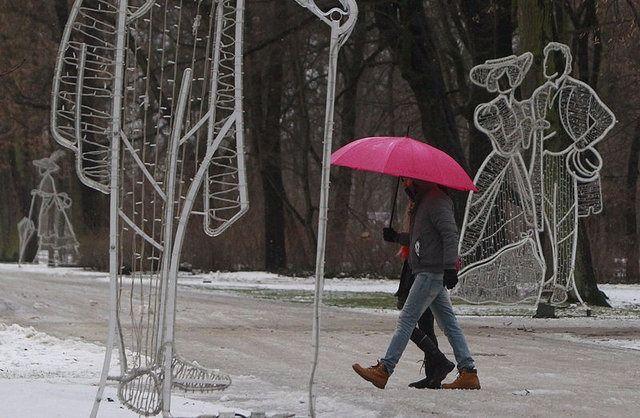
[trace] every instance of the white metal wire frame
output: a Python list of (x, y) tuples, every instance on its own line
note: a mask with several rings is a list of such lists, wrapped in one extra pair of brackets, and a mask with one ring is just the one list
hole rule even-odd
[[(177, 270), (189, 214), (203, 214), (205, 233), (218, 236), (247, 210), (246, 178), (243, 151), (242, 100), (242, 37), (244, 0), (151, 0), (147, 1), (105, 0), (76, 0), (61, 45), (53, 91), (52, 131), (56, 141), (77, 153), (77, 174), (85, 184), (111, 196), (110, 272), (110, 321), (106, 355), (100, 385), (92, 413), (95, 417), (107, 379), (113, 343), (118, 342), (121, 374), (111, 378), (119, 381), (118, 396), (125, 405), (142, 415), (170, 414), (170, 393), (173, 386), (189, 390), (209, 390), (227, 387), (229, 377), (184, 360), (174, 352), (173, 332)], [(331, 27), (331, 35), (319, 228), (314, 333), (315, 358), (310, 385), (310, 413), (314, 416), (313, 385), (318, 353), (319, 317), (323, 280), (329, 175), (338, 52), (354, 27), (358, 12), (355, 0), (340, 0), (342, 7), (324, 11), (311, 0), (295, 0)], [(200, 182), (204, 181), (202, 210), (193, 210)]]
[(52, 129), (55, 140), (76, 152), (78, 177), (87, 185), (111, 196), (110, 269), (110, 318), (105, 361), (92, 416), (96, 415), (107, 379), (113, 345), (117, 342), (121, 373), (110, 378), (118, 381), (118, 397), (127, 407), (142, 415), (170, 414), (172, 387), (197, 391), (224, 389), (230, 384), (229, 376), (184, 359), (175, 352), (174, 331), (178, 264), (191, 214), (203, 216), (204, 232), (218, 236), (248, 209), (246, 182), (242, 109), (242, 39), (244, 0), (156, 0), (150, 1), (76, 0), (62, 40), (53, 91)]
[[(547, 81), (534, 92), (532, 99), (535, 119), (545, 119), (555, 116), (559, 119), (562, 130), (553, 130), (550, 123), (541, 128), (535, 143), (542, 151), (542, 163), (531, 166), (530, 174), (532, 178), (540, 178), (543, 186), (540, 194), (535, 197), (544, 215), (546, 232), (549, 238), (552, 253), (553, 273), (544, 283), (543, 289), (551, 294), (551, 303), (564, 304), (572, 291), (581, 300), (575, 284), (574, 270), (578, 237), (578, 218), (602, 212), (602, 197), (599, 171), (603, 164), (602, 158), (595, 147), (615, 125), (616, 120), (612, 112), (601, 100), (592, 88), (585, 83), (570, 76), (572, 69), (572, 56), (568, 45), (552, 42), (544, 48), (544, 74)], [(559, 55), (566, 65), (561, 74), (547, 70), (554, 54)], [(566, 144), (554, 150), (543, 143), (552, 142)]]
[(327, 70), (327, 85), (321, 182), (316, 260), (313, 327), (312, 331), (313, 361), (308, 390), (310, 416), (316, 417), (315, 404), (316, 400), (315, 391), (315, 377), (318, 365), (320, 342), (320, 314), (324, 285), (324, 272), (328, 205), (330, 176), (330, 160), (332, 145), (338, 57), (340, 49), (348, 39), (356, 25), (358, 14), (358, 8), (355, 0), (339, 0), (342, 7), (336, 7), (326, 10), (319, 7), (314, 0), (295, 0), (302, 6), (309, 10), (331, 28), (331, 39), (329, 49), (329, 60)]
[(23, 262), (27, 245), (37, 231), (38, 243), (38, 252), (45, 251), (64, 264), (70, 264), (77, 260), (79, 243), (76, 238), (69, 214), (72, 203), (71, 199), (65, 192), (58, 192), (53, 176), (60, 168), (56, 162), (64, 153), (58, 150), (53, 152), (50, 157), (33, 161), (34, 165), (38, 168), (41, 179), (37, 188), (31, 191), (32, 198), (28, 217), (22, 218), (18, 224), (20, 242), (19, 247), (19, 264)]
[[(507, 303), (538, 302), (544, 293), (548, 293), (552, 304), (564, 304), (572, 291), (581, 300), (575, 285), (574, 272), (578, 230), (578, 217), (598, 213), (603, 209), (599, 173), (603, 159), (594, 147), (615, 124), (615, 117), (588, 85), (571, 77), (571, 53), (566, 45), (551, 42), (545, 49), (545, 83), (536, 90), (530, 99), (523, 101), (514, 100), (513, 91), (525, 77), (532, 55), (528, 53), (489, 61), (472, 69), (470, 76), (474, 83), (499, 94), (491, 102), (479, 105), (475, 115), (475, 125), (491, 139), (494, 150), (487, 158), (477, 173), (475, 181), (480, 191), (469, 195), (460, 242), (460, 252), (464, 266), (460, 273), (461, 283), (456, 292), (457, 296), (472, 303), (494, 302)], [(565, 63), (564, 74), (551, 73), (548, 69), (552, 52), (561, 54)], [(539, 236), (544, 231), (550, 245), (552, 265), (546, 267)], [(554, 131), (551, 121), (556, 114), (562, 125), (561, 131)], [(564, 137), (566, 144), (555, 151), (550, 146)], [(526, 167), (523, 157), (527, 149), (530, 160)], [(500, 86), (499, 79), (506, 75), (507, 83)], [(546, 268), (553, 268), (548, 278)]]
[[(532, 188), (521, 152), (530, 145), (533, 125), (531, 116), (526, 104), (515, 99), (514, 91), (522, 81), (530, 67), (533, 57), (529, 52), (518, 57), (513, 56), (487, 62), (471, 71), (471, 81), (499, 94), (491, 102), (479, 105), (475, 112), (474, 119), (476, 127), (490, 138), (493, 148), (476, 175), (475, 182), (480, 191), (469, 195), (460, 244), (460, 254), (464, 268), (461, 272), (462, 282), (457, 291), (458, 296), (470, 302), (516, 302), (538, 297), (540, 278), (544, 271), (544, 263), (540, 256), (540, 244), (535, 231), (537, 222), (535, 214)], [(500, 86), (498, 82), (502, 76), (507, 77), (507, 84)]]

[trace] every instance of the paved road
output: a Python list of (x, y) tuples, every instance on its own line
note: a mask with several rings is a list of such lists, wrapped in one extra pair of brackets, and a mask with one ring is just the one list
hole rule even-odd
[[(408, 388), (407, 383), (418, 378), (420, 353), (413, 347), (409, 348), (386, 389), (381, 391), (361, 380), (350, 370), (353, 362), (373, 363), (383, 352), (394, 328), (396, 317), (393, 313), (324, 308), (321, 367), (318, 383), (321, 410), (328, 416), (353, 416), (353, 406), (361, 410), (360, 416), (542, 416), (640, 416), (640, 351), (608, 348), (566, 338), (571, 335), (581, 337), (608, 336), (640, 339), (640, 319), (590, 318), (553, 320), (502, 317), (494, 318), (462, 317), (461, 322), (476, 360), (483, 389), (475, 392), (423, 391)], [(233, 376), (252, 376), (266, 388), (245, 396), (242, 406), (251, 410), (250, 396), (265, 396), (255, 404), (264, 410), (282, 410), (284, 403), (295, 402), (287, 410), (299, 413), (306, 411), (303, 396), (307, 382), (311, 359), (310, 329), (311, 305), (256, 299), (219, 292), (181, 288), (177, 319), (178, 349), (184, 357), (221, 368)], [(30, 326), (61, 338), (75, 337), (104, 344), (106, 333), (107, 284), (91, 275), (70, 272), (59, 274), (20, 271), (0, 265), (0, 322)], [(231, 390), (226, 394), (213, 394), (212, 400), (242, 399), (242, 395)], [(292, 393), (295, 400), (269, 399), (268, 393)], [(453, 356), (443, 337), (440, 342), (448, 356)]]

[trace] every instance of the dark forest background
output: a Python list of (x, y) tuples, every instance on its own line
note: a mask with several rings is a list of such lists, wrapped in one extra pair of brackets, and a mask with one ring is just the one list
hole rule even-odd
[[(467, 77), (471, 67), (492, 58), (532, 51), (536, 59), (519, 93), (527, 98), (542, 79), (542, 49), (551, 40), (569, 44), (574, 54), (574, 76), (592, 85), (620, 122), (598, 148), (605, 160), (603, 172), (604, 213), (581, 221), (577, 279), (588, 299), (596, 301), (595, 282), (640, 283), (638, 220), (638, 169), (640, 150), (640, 0), (399, 0), (359, 0), (360, 16), (356, 29), (340, 54), (334, 149), (363, 136), (409, 134), (446, 150), (474, 174), (491, 148), (489, 140), (473, 128), (473, 111), (477, 104), (490, 98), (480, 88), (472, 86)], [(248, 0), (245, 54), (245, 99), (251, 212), (218, 239), (206, 238), (194, 221), (182, 257), (196, 267), (206, 269), (264, 269), (272, 271), (306, 272), (314, 266), (329, 28), (292, 0)], [(57, 49), (72, 2), (67, 0), (3, 0), (0, 4), (0, 261), (16, 261), (18, 252), (17, 221), (28, 213), (31, 189), (38, 183), (37, 171), (30, 161), (48, 156), (57, 147), (49, 132), (50, 89)], [(394, 247), (382, 242), (380, 230), (388, 217), (395, 184), (391, 178), (333, 168), (327, 255), (328, 274), (391, 274), (399, 267)], [(74, 173), (72, 155), (66, 154), (58, 180), (59, 188), (73, 197), (73, 221), (80, 240), (83, 265), (98, 268), (106, 267), (108, 232), (108, 198), (80, 184)], [(457, 210), (462, 212), (466, 195), (456, 194)]]

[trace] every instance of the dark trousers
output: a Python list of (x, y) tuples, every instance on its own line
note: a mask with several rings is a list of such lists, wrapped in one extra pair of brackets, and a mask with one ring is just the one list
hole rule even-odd
[(438, 343), (437, 338), (434, 331), (434, 317), (432, 312), (429, 307), (421, 317), (418, 322), (417, 327), (413, 330), (411, 339), (415, 342), (418, 341), (422, 341), (425, 335), (429, 337), (436, 347), (438, 347)]
[[(425, 336), (428, 336), (436, 347), (438, 347), (438, 342), (434, 330), (434, 317), (430, 308), (428, 308), (418, 321), (417, 327), (412, 331), (411, 340), (418, 345), (423, 340)], [(397, 308), (401, 310), (406, 300), (414, 280), (414, 277), (407, 261), (405, 261), (402, 268), (400, 280), (399, 288), (395, 295), (397, 298)]]

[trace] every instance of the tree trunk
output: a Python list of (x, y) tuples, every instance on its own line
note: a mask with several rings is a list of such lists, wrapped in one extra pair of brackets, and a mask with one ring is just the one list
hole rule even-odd
[[(341, 100), (341, 132), (336, 141), (335, 148), (339, 148), (356, 139), (356, 135), (359, 81), (364, 65), (364, 51), (366, 39), (365, 14), (364, 4), (359, 13), (359, 24), (343, 49), (341, 58), (339, 62), (339, 72), (342, 76), (344, 81), (344, 89)], [(330, 239), (328, 249), (328, 256), (329, 264), (341, 270), (345, 254), (345, 246), (349, 221), (349, 214), (353, 170), (337, 166), (332, 177), (332, 193), (329, 220)]]
[[(265, 270), (270, 271), (276, 271), (286, 268), (285, 225), (284, 206), (282, 198), (284, 191), (284, 186), (281, 168), (281, 125), (283, 86), (283, 46), (277, 43), (269, 45), (264, 53), (267, 57), (258, 57), (256, 61), (262, 58), (265, 64), (246, 67), (255, 69), (251, 79), (253, 84), (247, 89), (252, 98), (254, 109), (252, 113), (252, 133), (260, 171), (263, 200), (264, 232), (264, 251)], [(272, 2), (269, 15), (274, 24), (283, 25), (285, 23), (277, 2)]]
[(599, 290), (595, 277), (595, 271), (593, 265), (592, 255), (588, 231), (586, 223), (584, 219), (580, 219), (578, 223), (578, 247), (576, 256), (575, 277), (576, 285), (578, 292), (584, 301), (592, 305), (610, 307), (607, 301), (608, 298), (605, 293)]
[(625, 210), (625, 232), (627, 244), (625, 282), (629, 283), (640, 283), (640, 263), (639, 259), (640, 253), (640, 249), (638, 237), (637, 218), (637, 198), (638, 168), (640, 156), (640, 122), (639, 120), (632, 142), (628, 163), (626, 187), (627, 191), (626, 195), (627, 199)]
[(314, 204), (315, 192), (312, 187), (312, 177), (314, 171), (310, 169), (315, 161), (313, 157), (313, 129), (311, 125), (312, 118), (310, 112), (312, 105), (307, 95), (308, 89), (305, 73), (306, 69), (304, 59), (305, 57), (299, 46), (303, 43), (302, 39), (296, 38), (294, 42), (292, 62), (294, 102), (296, 109), (293, 125), (294, 129), (294, 136), (299, 144), (294, 150), (295, 171), (299, 181), (300, 185), (296, 187), (297, 194), (296, 199), (300, 201), (301, 209), (297, 209), (294, 203), (286, 199), (288, 212), (295, 220), (299, 222), (304, 232), (303, 237), (296, 234), (295, 241), (289, 243), (290, 247), (294, 246), (299, 251), (304, 251), (303, 264), (304, 268), (313, 268), (315, 261), (315, 252), (317, 244), (317, 238), (314, 226), (314, 216), (318, 206)]
[[(474, 0), (467, 2), (467, 7), (462, 7), (469, 34), (470, 50), (473, 60), (473, 65), (481, 64), (487, 60), (507, 56), (513, 54), (512, 41), (513, 34), (512, 11), (512, 0), (500, 0), (489, 3), (485, 1)], [(465, 116), (469, 124), (470, 130), (469, 157), (469, 164), (472, 175), (476, 173), (492, 149), (490, 140), (474, 126), (473, 115), (477, 104), (489, 102), (493, 98), (486, 90), (476, 86), (472, 86)]]
[(260, 163), (264, 201), (265, 243), (265, 268), (269, 271), (286, 268), (285, 230), (284, 211), (283, 203), (280, 195), (284, 192), (284, 188), (281, 169), (280, 140), (280, 119), (282, 107), (283, 58), (281, 46), (274, 46), (270, 52), (266, 75), (263, 81), (268, 89), (267, 93), (264, 135), (260, 137)]
[[(587, 224), (584, 219), (580, 219), (578, 237), (578, 252), (576, 256), (576, 263), (575, 278), (578, 291), (585, 302), (599, 306), (609, 306), (606, 295), (602, 292), (598, 288), (591, 250), (591, 246)], [(583, 18), (579, 21), (573, 19), (576, 32), (575, 36), (577, 48), (576, 52), (579, 78), (589, 84), (595, 91), (597, 87), (597, 74), (599, 70), (600, 57), (595, 54), (601, 54), (601, 48), (594, 48), (594, 54), (591, 61), (594, 67), (590, 69), (589, 50), (589, 33), (599, 26), (596, 13), (595, 0), (588, 0), (586, 4), (586, 10)]]
[[(408, 83), (416, 99), (421, 118), (422, 130), (428, 141), (449, 154), (465, 168), (468, 167), (462, 148), (456, 124), (453, 107), (447, 96), (443, 71), (438, 55), (433, 34), (427, 22), (423, 0), (402, 0), (400, 1), (383, 1), (376, 5), (376, 24), (386, 45), (398, 63), (402, 76)], [(459, 193), (454, 195), (454, 200), (457, 218), (461, 219), (466, 201), (465, 196)]]
[[(332, 182), (332, 203), (330, 206), (329, 224), (330, 238), (328, 249), (328, 256), (329, 264), (340, 269), (343, 259), (349, 221), (349, 216), (350, 200), (352, 184), (352, 174), (353, 170), (343, 167), (339, 167), (335, 169)], [(358, 92), (355, 84), (345, 90), (342, 100), (342, 129), (340, 138), (337, 142), (339, 147), (355, 139), (357, 114), (356, 105)]]

